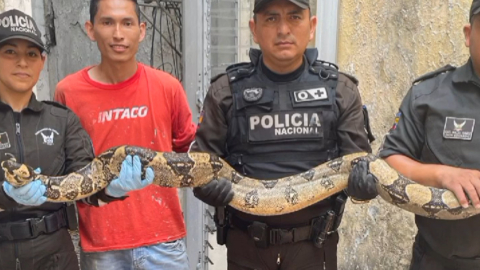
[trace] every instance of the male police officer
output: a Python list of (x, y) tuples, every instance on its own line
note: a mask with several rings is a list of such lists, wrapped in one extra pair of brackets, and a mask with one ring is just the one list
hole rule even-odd
[[(305, 48), (314, 35), (317, 18), (310, 16), (309, 0), (255, 0), (254, 17), (249, 23), (255, 42), (260, 45), (261, 51), (252, 49), (250, 53), (251, 63), (238, 64), (227, 68), (227, 74), (214, 78), (206, 98), (193, 150), (213, 152), (226, 159), (236, 170), (254, 178), (265, 179), (274, 179), (306, 171), (320, 164), (343, 155), (363, 151), (371, 152), (364, 126), (361, 99), (354, 79), (338, 72), (335, 66), (317, 60), (317, 50)], [(337, 228), (340, 222), (346, 196), (342, 193), (298, 212), (277, 216), (264, 217), (251, 215), (228, 208), (218, 207), (227, 205), (233, 196), (230, 182), (225, 179), (216, 179), (204, 187), (194, 189), (194, 194), (209, 205), (217, 206), (216, 220), (218, 230), (217, 239), (220, 244), (226, 243), (228, 250), (228, 269), (336, 269), (336, 250), (338, 239)], [(357, 168), (350, 182), (366, 176), (366, 162)], [(352, 195), (360, 199), (370, 199), (376, 195), (375, 191), (355, 195), (356, 185), (351, 185)]]
[[(478, 147), (480, 143), (480, 133), (475, 129), (480, 111), (480, 19), (477, 15), (480, 11), (480, 0), (473, 0), (470, 13), (470, 24), (464, 26), (465, 42), (470, 51), (471, 57), (466, 64), (456, 69), (449, 66), (418, 78), (404, 99), (394, 125), (386, 137), (381, 155), (394, 168), (409, 178), (425, 185), (448, 189), (454, 192), (459, 201), (464, 207), (468, 206), (467, 195), (475, 207), (480, 207), (479, 199), (480, 189), (480, 165), (478, 157)], [(480, 269), (480, 216), (475, 216), (468, 219), (455, 221), (437, 220), (416, 216), (418, 232), (413, 248), (411, 270), (462, 270)]]

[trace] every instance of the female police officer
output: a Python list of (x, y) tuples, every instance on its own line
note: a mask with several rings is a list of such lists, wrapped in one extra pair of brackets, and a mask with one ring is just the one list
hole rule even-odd
[[(17, 10), (11, 10), (0, 14), (0, 161), (12, 158), (40, 169), (47, 175), (61, 175), (83, 167), (94, 157), (89, 138), (76, 117), (69, 109), (52, 102), (38, 102), (32, 90), (38, 79), (46, 58), (44, 45), (41, 39), (41, 34), (34, 20), (29, 16)], [(3, 187), (0, 191), (0, 269), (78, 269), (78, 262), (70, 236), (67, 230), (68, 220), (65, 204), (46, 203), (45, 191), (46, 187), (39, 180), (17, 189), (5, 182), (3, 173), (0, 177)]]

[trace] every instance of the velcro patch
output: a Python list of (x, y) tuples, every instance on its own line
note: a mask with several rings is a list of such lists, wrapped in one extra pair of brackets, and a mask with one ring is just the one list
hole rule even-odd
[(324, 100), (328, 99), (327, 89), (322, 87), (320, 88), (309, 89), (294, 91), (294, 98), (296, 103), (307, 102), (311, 101)]
[(468, 118), (464, 118), (446, 117), (443, 133), (443, 137), (446, 139), (466, 140), (470, 140), (472, 139), (475, 123), (475, 119)]

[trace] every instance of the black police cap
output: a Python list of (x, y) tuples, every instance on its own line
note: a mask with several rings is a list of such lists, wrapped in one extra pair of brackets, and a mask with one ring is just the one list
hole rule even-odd
[(471, 23), (473, 17), (474, 16), (480, 13), (480, 0), (473, 0), (472, 3), (470, 11), (470, 15), (469, 19)]
[[(263, 9), (268, 3), (275, 1), (276, 0), (255, 0), (254, 4), (254, 8), (253, 12), (256, 13), (257, 13)], [(309, 0), (287, 0), (289, 1), (303, 9), (309, 9), (310, 7)]]
[(21, 39), (26, 40), (31, 42), (37, 46), (43, 51), (45, 51), (45, 46), (41, 38), (41, 33), (36, 23), (32, 17), (16, 9), (11, 10), (7, 11), (0, 14), (0, 44), (12, 39)]

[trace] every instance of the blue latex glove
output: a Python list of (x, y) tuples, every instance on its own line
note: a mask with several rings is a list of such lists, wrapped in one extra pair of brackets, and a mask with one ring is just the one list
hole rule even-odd
[(106, 188), (106, 194), (110, 196), (119, 198), (125, 196), (129, 192), (135, 190), (141, 189), (153, 183), (154, 177), (154, 172), (151, 168), (147, 168), (145, 173), (146, 179), (142, 180), (141, 178), (142, 170), (142, 165), (139, 157), (135, 155), (132, 160), (132, 156), (128, 155), (122, 163), (120, 172), (119, 177), (113, 180)]
[[(46, 202), (47, 198), (45, 195), (46, 189), (45, 183), (44, 185), (40, 180), (36, 180), (24, 186), (17, 188), (13, 187), (12, 185), (5, 181), (3, 183), (3, 188), (6, 194), (20, 204), (31, 206), (37, 206), (42, 204)], [(38, 168), (34, 170), (37, 174), (41, 174), (41, 170), (42, 169)]]

